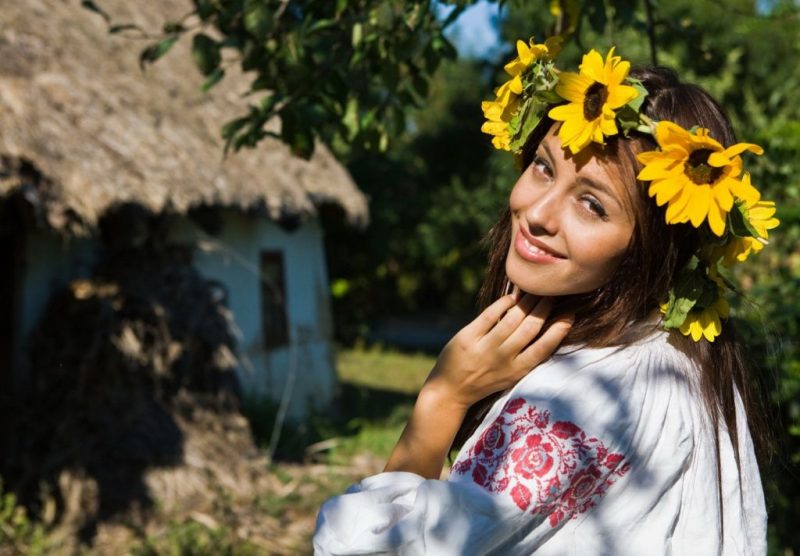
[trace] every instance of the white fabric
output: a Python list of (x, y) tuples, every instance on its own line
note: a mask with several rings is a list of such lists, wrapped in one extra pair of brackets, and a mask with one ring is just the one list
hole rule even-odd
[(766, 554), (766, 513), (759, 473), (740, 398), (737, 393), (737, 427), (740, 432), (741, 482), (727, 430), (721, 432), (722, 509), (719, 503), (714, 434), (694, 381), (697, 373), (694, 363), (670, 344), (667, 332), (656, 332), (645, 341), (621, 348), (562, 350), (527, 376), (494, 405), (479, 428), (462, 449), (446, 481), (426, 480), (412, 473), (383, 473), (366, 479), (322, 505), (313, 544), (316, 555), (372, 554), (525, 555), (759, 555)]

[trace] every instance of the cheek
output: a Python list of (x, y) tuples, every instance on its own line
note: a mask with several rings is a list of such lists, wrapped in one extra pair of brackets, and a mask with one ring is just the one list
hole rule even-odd
[(584, 236), (580, 250), (582, 267), (591, 272), (596, 281), (607, 278), (614, 272), (626, 253), (632, 234), (632, 229), (613, 230), (609, 233), (588, 235)]
[(517, 213), (530, 203), (532, 198), (530, 188), (525, 188), (522, 182), (522, 177), (520, 177), (512, 188), (509, 198), (509, 206), (512, 212), (513, 213)]

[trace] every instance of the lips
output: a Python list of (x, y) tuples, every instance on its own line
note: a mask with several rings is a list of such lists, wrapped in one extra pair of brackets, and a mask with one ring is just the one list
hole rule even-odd
[(515, 239), (514, 245), (517, 252), (522, 258), (531, 262), (548, 264), (557, 262), (566, 259), (566, 257), (548, 246), (540, 240), (533, 237), (521, 226)]

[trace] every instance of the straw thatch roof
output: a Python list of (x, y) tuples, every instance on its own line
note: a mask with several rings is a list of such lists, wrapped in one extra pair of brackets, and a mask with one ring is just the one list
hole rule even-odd
[[(242, 76), (230, 75), (207, 95), (199, 89), (203, 78), (193, 64), (189, 52), (190, 37), (183, 37), (170, 53), (142, 73), (138, 65), (139, 52), (152, 41), (110, 35), (104, 18), (81, 7), (81, 0), (5, 0), (0, 3), (0, 198), (17, 191), (43, 211), (50, 227), (78, 234), (92, 229), (106, 210), (119, 203), (136, 203), (154, 212), (170, 211), (183, 212), (197, 205), (213, 205), (265, 211), (272, 219), (285, 215), (314, 215), (320, 202), (340, 205), (351, 222), (366, 222), (367, 202), (346, 171), (323, 146), (308, 162), (295, 157), (278, 140), (267, 138), (255, 149), (245, 149), (223, 159), (222, 124), (245, 113), (249, 99), (241, 97), (248, 87)], [(178, 19), (192, 8), (189, 0), (95, 0), (118, 23), (133, 22), (156, 33), (167, 19)]]

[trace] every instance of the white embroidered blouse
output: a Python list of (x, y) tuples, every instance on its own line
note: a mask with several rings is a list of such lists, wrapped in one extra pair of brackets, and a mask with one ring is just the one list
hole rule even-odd
[(447, 480), (426, 480), (412, 473), (392, 472), (369, 477), (322, 505), (313, 544), (316, 555), (372, 554), (501, 555), (760, 555), (766, 554), (766, 513), (759, 473), (739, 394), (736, 398), (741, 469), (737, 468), (730, 436), (723, 429), (720, 440), (722, 506), (719, 502), (714, 433), (695, 385), (696, 368), (692, 361), (669, 343), (669, 334), (659, 330), (644, 341), (620, 348), (561, 350), (500, 398), (458, 455)]

